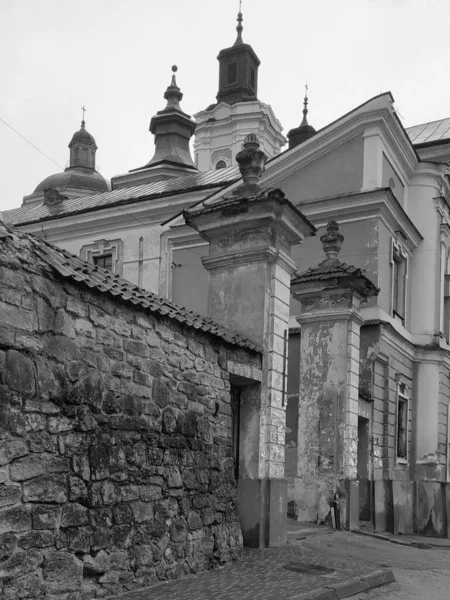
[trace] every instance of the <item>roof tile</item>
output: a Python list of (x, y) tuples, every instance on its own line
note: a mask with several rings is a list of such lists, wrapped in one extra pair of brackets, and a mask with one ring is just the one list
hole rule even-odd
[(250, 340), (232, 331), (209, 318), (205, 318), (173, 303), (169, 300), (157, 296), (133, 284), (103, 268), (89, 264), (65, 250), (57, 247), (31, 234), (15, 230), (0, 222), (0, 231), (6, 230), (8, 234), (5, 239), (13, 238), (18, 243), (28, 240), (35, 252), (63, 277), (97, 290), (102, 293), (119, 297), (125, 302), (141, 307), (146, 310), (160, 314), (191, 327), (216, 336), (228, 343), (252, 350), (261, 353), (261, 348)]

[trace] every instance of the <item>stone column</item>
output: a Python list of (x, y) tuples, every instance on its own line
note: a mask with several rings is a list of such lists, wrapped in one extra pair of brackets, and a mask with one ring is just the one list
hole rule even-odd
[(264, 168), (265, 157), (254, 134), (246, 137), (243, 151), (236, 156), (245, 183), (232, 195), (223, 197), (211, 204), (207, 201), (184, 212), (186, 222), (197, 230), (210, 244), (210, 253), (203, 263), (209, 274), (208, 316), (257, 343), (263, 352), (263, 377), (260, 385), (243, 390), (241, 394), (239, 504), (244, 541), (246, 545), (261, 547), (282, 545), (286, 540), (287, 486), (284, 477), (284, 454), (286, 415), (283, 393), (286, 362), (284, 337), (289, 325), (290, 277), (297, 268), (290, 255), (291, 246), (302, 242), (305, 236), (313, 235), (315, 228), (285, 196), (281, 190), (262, 191), (257, 182)]
[[(292, 281), (291, 290), (294, 297), (301, 302), (301, 314), (297, 319), (301, 326), (298, 456), (298, 477), (294, 488), (299, 520), (325, 519), (329, 512), (331, 500), (339, 493), (344, 520), (349, 524), (351, 517), (352, 503), (358, 510), (359, 500), (356, 486), (350, 483), (356, 479), (357, 467), (359, 372), (360, 355), (359, 350), (360, 326), (364, 322), (359, 313), (360, 302), (379, 291), (359, 269), (341, 263), (337, 257), (344, 238), (339, 232), (336, 221), (329, 221), (326, 234), (321, 237), (327, 258), (316, 268), (310, 269)], [(355, 495), (355, 502), (351, 503), (351, 497)]]

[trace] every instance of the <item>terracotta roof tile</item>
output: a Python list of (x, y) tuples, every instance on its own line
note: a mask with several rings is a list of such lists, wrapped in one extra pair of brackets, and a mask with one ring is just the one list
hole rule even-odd
[(5, 231), (4, 238), (10, 237), (21, 240), (29, 240), (37, 254), (56, 270), (60, 275), (77, 283), (81, 283), (102, 293), (120, 298), (125, 302), (138, 306), (149, 311), (163, 315), (187, 326), (216, 336), (228, 343), (261, 353), (261, 348), (252, 341), (208, 318), (203, 317), (166, 299), (157, 296), (123, 279), (118, 275), (107, 270), (84, 261), (63, 249), (57, 247), (31, 234), (14, 230), (0, 221), (0, 232)]

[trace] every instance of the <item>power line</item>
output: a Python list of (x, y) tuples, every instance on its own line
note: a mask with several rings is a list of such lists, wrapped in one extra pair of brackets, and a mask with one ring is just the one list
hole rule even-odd
[(30, 141), (10, 125), (4, 120), (0, 117), (0, 121), (1, 121), (14, 132), (44, 156), (52, 162), (57, 166), (63, 170), (64, 170), (64, 167), (63, 167), (46, 154)]

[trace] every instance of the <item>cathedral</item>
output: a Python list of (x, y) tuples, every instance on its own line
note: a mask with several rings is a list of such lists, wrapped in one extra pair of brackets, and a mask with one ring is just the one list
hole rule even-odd
[[(308, 99), (305, 95), (303, 113), (285, 134), (270, 105), (257, 98), (260, 61), (253, 47), (244, 41), (243, 20), (239, 12), (236, 41), (218, 53), (219, 83), (215, 102), (191, 116), (183, 112), (180, 78), (175, 65), (164, 98), (167, 105), (151, 117), (149, 129), (154, 138), (154, 153), (130, 171), (105, 180), (95, 169), (96, 142), (83, 121), (69, 143), (70, 167), (45, 179), (23, 201), (21, 207), (3, 213), (5, 222), (42, 238), (155, 294), (203, 316), (210, 317), (245, 336), (269, 343), (267, 406), (260, 408), (258, 428), (271, 416), (264, 429), (269, 450), (255, 471), (243, 464), (238, 483), (241, 496), (256, 493), (252, 481), (270, 481), (270, 493), (279, 494), (282, 514), (304, 521), (324, 523), (336, 518), (331, 508), (340, 501), (342, 523), (345, 527), (449, 537), (450, 527), (450, 183), (450, 119), (404, 128), (396, 113), (390, 91), (370, 99), (318, 131), (308, 122)], [(242, 213), (235, 202), (239, 195), (261, 198), (260, 210), (269, 205), (273, 189), (281, 190), (276, 206), (294, 206), (287, 214), (272, 207), (256, 227), (257, 204)], [(257, 304), (258, 288), (275, 290), (267, 301), (267, 313), (273, 316), (262, 334), (251, 315), (262, 315)], [(243, 428), (235, 440), (241, 460), (249, 431)], [(239, 300), (250, 285), (255, 289), (254, 305), (244, 306)], [(242, 165), (250, 155), (253, 161), (243, 182)], [(242, 270), (238, 283), (229, 279), (230, 269)], [(267, 280), (269, 264), (276, 266)], [(248, 410), (241, 394), (242, 412)]]

